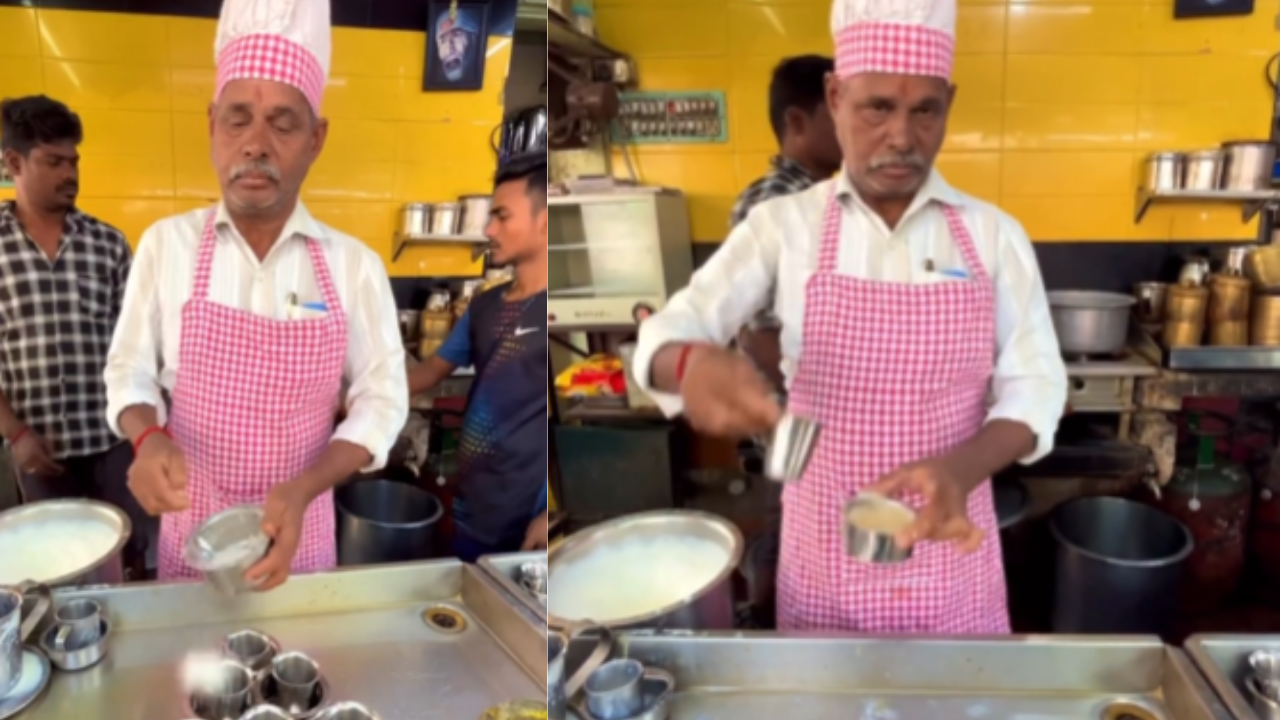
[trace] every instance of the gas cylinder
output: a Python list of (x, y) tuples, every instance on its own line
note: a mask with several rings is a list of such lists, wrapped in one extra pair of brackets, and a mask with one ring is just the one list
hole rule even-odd
[(1170, 481), (1161, 491), (1160, 508), (1183, 523), (1193, 535), (1196, 546), (1184, 565), (1180, 596), (1180, 609), (1187, 614), (1200, 614), (1214, 611), (1238, 586), (1244, 571), (1246, 530), (1251, 501), (1251, 480), (1246, 469), (1218, 453), (1217, 441), (1232, 436), (1233, 419), (1216, 417), (1223, 426), (1207, 429), (1202, 416), (1218, 414), (1198, 411), (1191, 413), (1186, 431), (1187, 441), (1181, 444), (1177, 465)]

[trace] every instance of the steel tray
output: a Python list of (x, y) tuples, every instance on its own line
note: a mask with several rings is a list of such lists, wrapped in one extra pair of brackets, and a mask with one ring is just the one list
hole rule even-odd
[(486, 572), (509, 594), (533, 613), (544, 626), (548, 622), (547, 608), (519, 583), (519, 569), (526, 562), (539, 562), (546, 566), (549, 554), (545, 551), (482, 556), (477, 565)]
[[(114, 626), (110, 651), (101, 664), (83, 672), (56, 674), (47, 692), (23, 712), (23, 720), (113, 719), (170, 720), (189, 717), (188, 698), (180, 686), (180, 664), (189, 651), (218, 649), (226, 634), (251, 627), (275, 638), (285, 650), (301, 650), (316, 660), (329, 684), (333, 701), (352, 700), (367, 705), (385, 720), (472, 720), (500, 702), (546, 698), (546, 632), (481, 571), (452, 559), (339, 570), (322, 574), (296, 576), (272, 592), (233, 597), (219, 595), (200, 582), (156, 583), (74, 589), (55, 593), (56, 602), (85, 596), (102, 602)], [(429, 626), (423, 617), (443, 614), (463, 619), (448, 630)]]
[(1236, 720), (1264, 720), (1252, 707), (1241, 690), (1248, 670), (1247, 657), (1253, 651), (1263, 649), (1280, 650), (1280, 635), (1268, 634), (1199, 634), (1191, 636), (1184, 644), (1186, 652)]
[[(984, 638), (943, 638), (792, 635), (748, 632), (661, 634), (632, 632), (619, 634), (614, 654), (635, 658), (675, 674), (677, 690), (670, 720), (696, 720), (701, 718), (839, 720), (858, 718), (926, 720), (1037, 718), (1110, 719), (1128, 716), (1158, 720), (1230, 720), (1230, 715), (1184, 654), (1152, 637), (1016, 636)], [(574, 669), (591, 646), (584, 640), (574, 642), (565, 668)]]

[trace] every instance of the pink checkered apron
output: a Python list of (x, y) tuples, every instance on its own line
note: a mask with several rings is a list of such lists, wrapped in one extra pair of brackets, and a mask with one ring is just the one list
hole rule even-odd
[(792, 410), (821, 420), (824, 429), (804, 478), (785, 488), (777, 603), (778, 629), (889, 633), (1000, 634), (1009, 632), (1002, 561), (990, 482), (985, 482), (968, 497), (968, 515), (987, 534), (979, 550), (964, 556), (950, 544), (925, 542), (916, 546), (911, 560), (895, 565), (871, 565), (847, 557), (844, 546), (843, 504), (860, 490), (901, 465), (935, 456), (971, 438), (981, 428), (994, 351), (994, 301), (991, 281), (955, 208), (942, 206), (950, 231), (971, 271), (972, 280), (914, 284), (863, 280), (836, 273), (842, 208), (833, 195), (828, 202), (822, 230), (818, 269), (806, 285), (802, 351), (789, 399)]
[[(173, 394), (169, 428), (187, 463), (191, 509), (162, 516), (159, 552), (159, 578), (166, 579), (195, 577), (199, 574), (184, 562), (181, 548), (190, 532), (209, 516), (235, 504), (262, 504), (272, 486), (295, 477), (319, 458), (331, 439), (347, 343), (346, 321), (326, 260), (314, 238), (306, 242), (327, 312), (323, 318), (280, 321), (212, 302), (208, 297), (212, 261), (217, 244), (212, 209), (204, 223), (191, 299), (183, 306), (178, 373)], [(337, 566), (333, 496), (329, 491), (312, 502), (305, 513), (301, 541), (291, 567), (293, 573), (323, 571)]]

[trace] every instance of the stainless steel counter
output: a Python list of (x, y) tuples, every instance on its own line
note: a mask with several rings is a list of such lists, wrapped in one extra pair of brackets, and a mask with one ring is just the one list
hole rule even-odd
[(1193, 635), (1184, 645), (1187, 653), (1236, 720), (1261, 720), (1261, 716), (1253, 710), (1242, 690), (1248, 669), (1247, 656), (1255, 650), (1280, 650), (1280, 635), (1224, 634)]
[[(217, 650), (225, 635), (248, 627), (273, 635), (286, 650), (300, 650), (315, 658), (330, 683), (331, 699), (363, 702), (387, 720), (473, 720), (498, 702), (546, 698), (546, 630), (525, 609), (508, 600), (492, 580), (473, 567), (450, 560), (340, 570), (324, 574), (294, 577), (273, 592), (231, 599), (217, 595), (200, 583), (165, 584), (153, 583), (59, 592), (56, 598), (91, 597), (105, 604), (113, 625), (109, 655), (100, 665), (79, 673), (56, 673), (46, 693), (21, 715), (21, 720), (175, 720), (192, 717), (179, 683), (179, 662), (190, 650)], [(457, 634), (434, 629), (422, 620), (423, 612), (438, 605), (454, 609), (467, 623)]]
[(543, 551), (484, 556), (479, 559), (477, 567), (488, 574), (512, 598), (530, 611), (541, 625), (545, 627), (547, 623), (547, 609), (535, 596), (521, 585), (521, 567), (527, 563), (538, 563), (546, 567), (548, 560), (548, 553)]
[[(737, 720), (941, 720), (970, 719), (1099, 720), (1229, 720), (1230, 716), (1181, 650), (1164, 647), (1157, 638), (1028, 636), (992, 639), (825, 638), (756, 633), (707, 633), (683, 635), (622, 634), (614, 652), (673, 672), (678, 685), (671, 720), (730, 718)], [(576, 641), (566, 668), (573, 669), (586, 647)]]

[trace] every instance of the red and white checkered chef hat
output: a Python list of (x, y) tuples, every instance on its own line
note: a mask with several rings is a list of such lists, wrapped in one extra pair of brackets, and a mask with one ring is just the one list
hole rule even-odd
[(882, 73), (929, 76), (950, 79), (953, 65), (955, 40), (956, 0), (833, 0), (831, 22), (836, 52), (836, 74), (843, 78), (864, 73)]
[(331, 60), (331, 17), (329, 0), (224, 0), (215, 41), (217, 72), (215, 97), (219, 97), (228, 83), (234, 80), (248, 78), (272, 80), (298, 87), (318, 115)]

